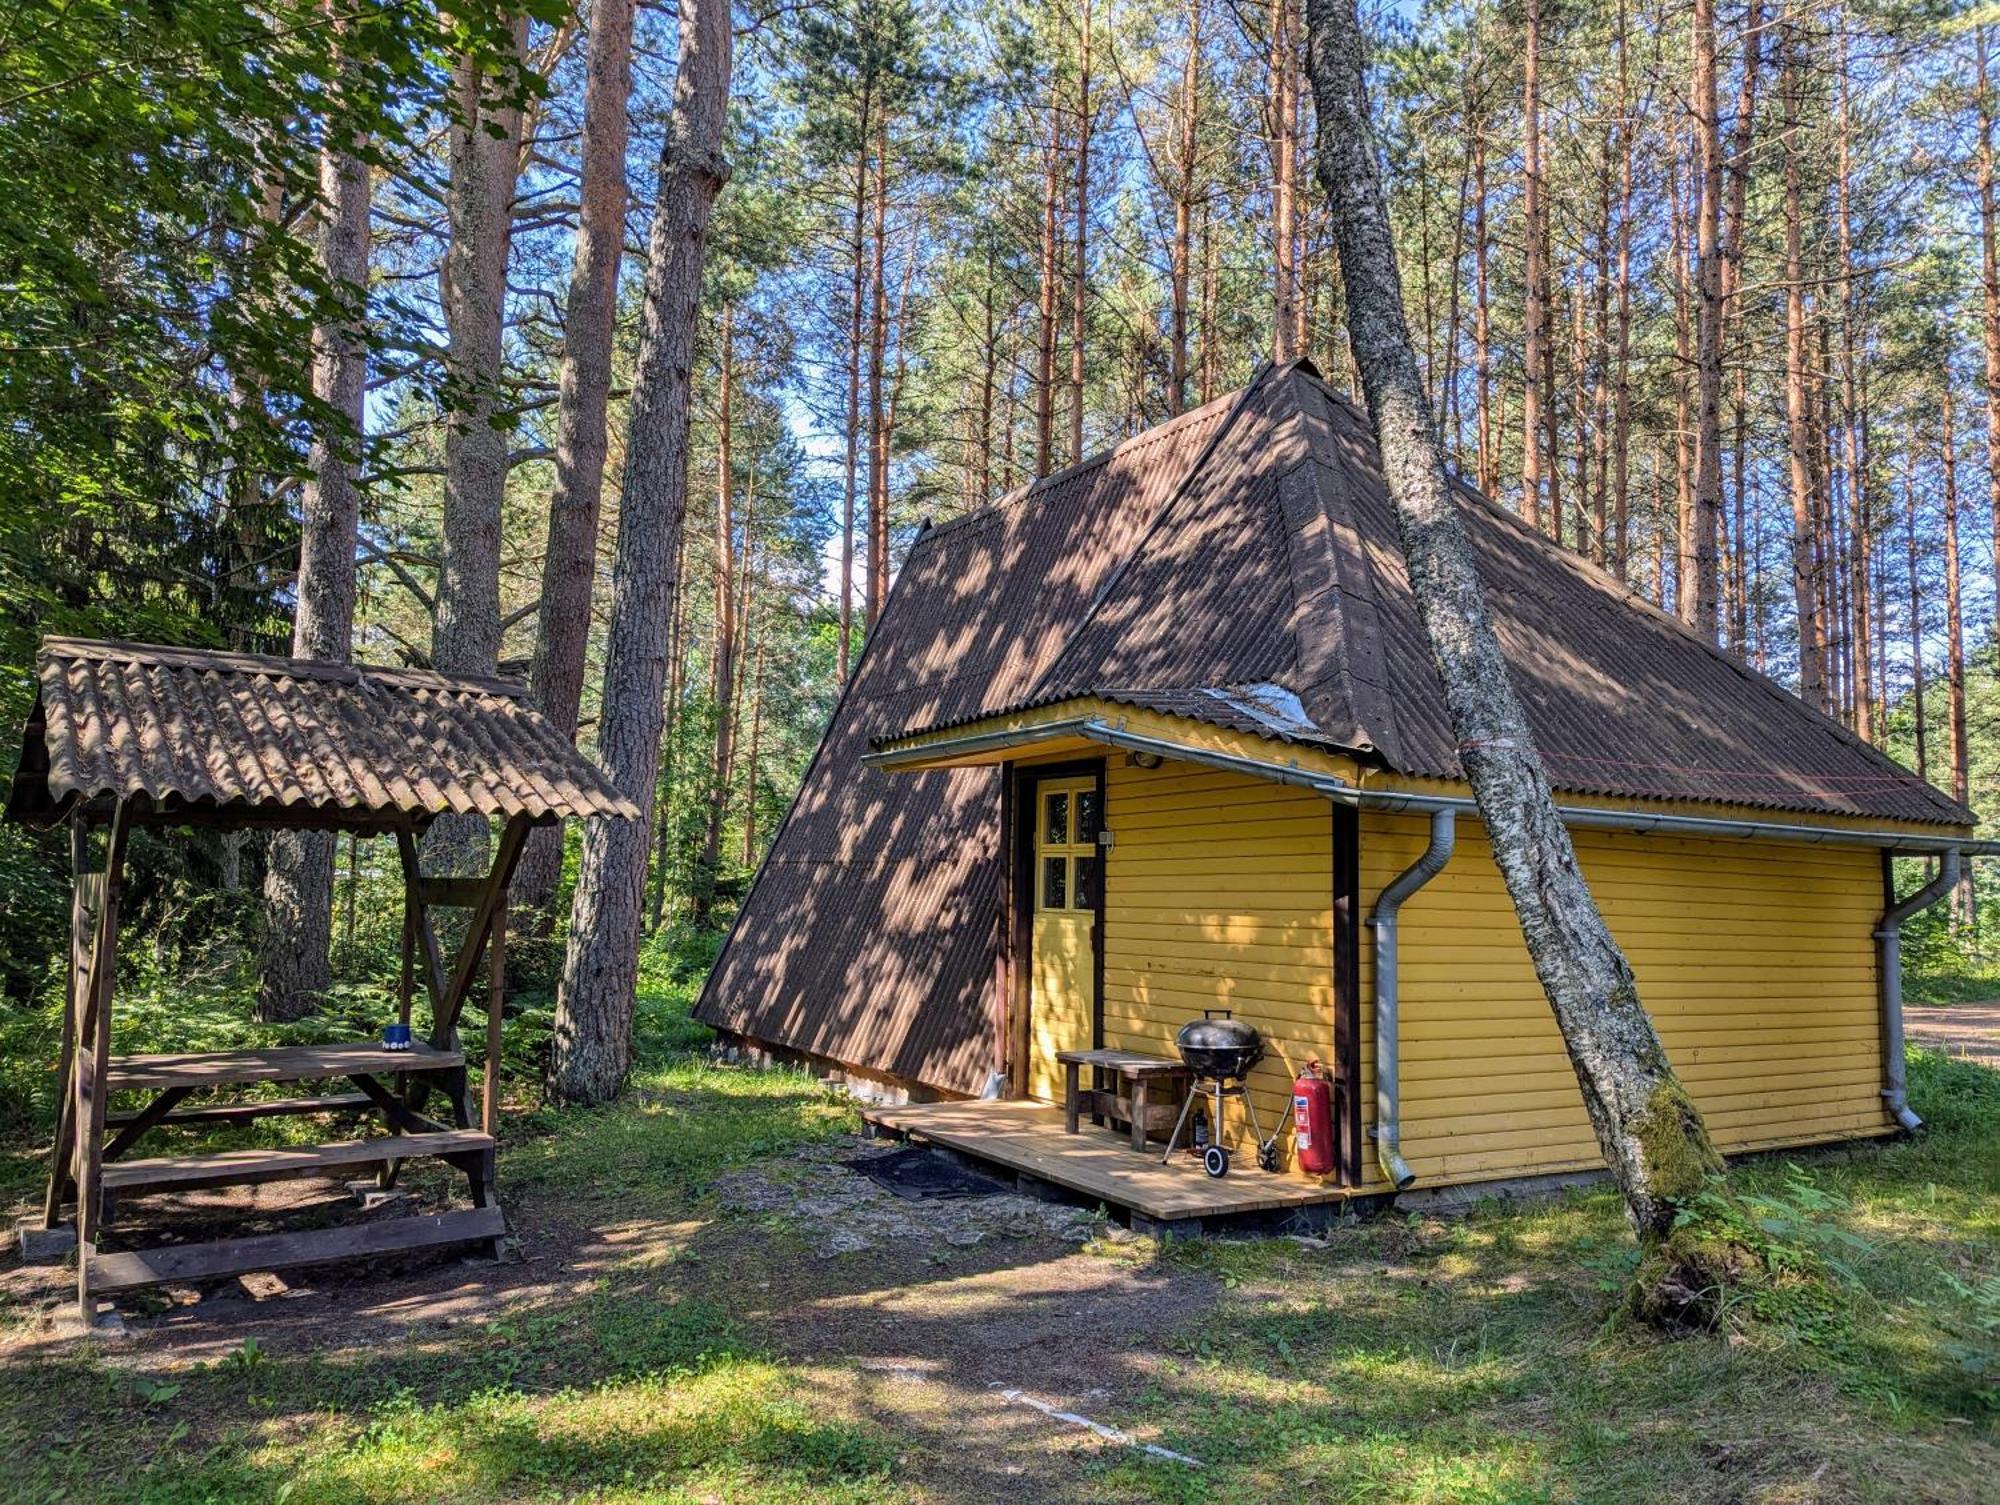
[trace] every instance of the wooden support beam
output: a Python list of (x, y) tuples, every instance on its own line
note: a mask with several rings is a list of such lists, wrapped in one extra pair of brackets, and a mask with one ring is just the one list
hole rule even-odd
[(126, 1118), (102, 1153), (104, 1162), (114, 1162), (147, 1132), (167, 1119), (174, 1107), (192, 1091), (192, 1087), (172, 1087), (161, 1092), (139, 1112)]
[(488, 950), (489, 964), (489, 995), (487, 1003), (486, 1035), (481, 1108), (482, 1127), (487, 1136), (498, 1136), (498, 1104), (503, 1016), (506, 925), (506, 906), (503, 901), (494, 913)]
[(484, 895), (489, 880), (480, 877), (421, 877), (416, 886), (418, 897), (425, 906), (440, 907), (476, 908)]
[(121, 800), (114, 812), (106, 843), (105, 866), (93, 885), (98, 902), (90, 953), (87, 997), (80, 1008), (76, 1038), (77, 1092), (75, 1119), (75, 1171), (77, 1187), (78, 1301), (80, 1315), (87, 1324), (95, 1319), (87, 1272), (102, 1216), (101, 1169), (111, 1044), (111, 1012), (119, 902), (125, 853), (130, 829), (129, 806)]
[(80, 816), (71, 820), (71, 854), (72, 896), (69, 951), (65, 977), (65, 998), (57, 1075), (59, 1108), (57, 1128), (51, 1151), (50, 1179), (45, 1199), (44, 1228), (59, 1227), (62, 1209), (74, 1184), (76, 1083), (75, 1077), (76, 1033), (80, 991), (86, 986), (87, 961), (81, 945), (88, 926), (82, 901), (82, 882), (88, 855), (88, 827)]

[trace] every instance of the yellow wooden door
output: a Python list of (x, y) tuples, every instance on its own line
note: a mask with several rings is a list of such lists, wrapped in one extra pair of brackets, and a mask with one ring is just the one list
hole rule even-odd
[(1090, 1048), (1094, 1045), (1095, 981), (1093, 934), (1100, 874), (1098, 838), (1102, 811), (1095, 775), (1047, 779), (1037, 784), (1034, 839), (1034, 894), (1030, 980), (1028, 1089), (1033, 1098), (1060, 1103), (1064, 1088), (1064, 1071), (1055, 1059), (1057, 1051)]

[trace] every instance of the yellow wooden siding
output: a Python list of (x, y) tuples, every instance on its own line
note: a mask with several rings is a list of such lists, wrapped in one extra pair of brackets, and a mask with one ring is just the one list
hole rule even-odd
[[(1265, 1032), (1269, 1054), (1252, 1078), (1256, 1107), (1267, 1135), (1286, 1108), (1292, 1079), (1310, 1056), (1332, 1061), (1331, 817), (1322, 797), (1252, 778), (1179, 764), (1143, 771), (1114, 756), (1107, 774), (1107, 824), (1116, 842), (1106, 865), (1103, 985), (1105, 1045), (1172, 1055), (1174, 1031), (1205, 1008), (1224, 1007)], [(1229, 1140), (1242, 1157), (1234, 1174), (1257, 1175), (1239, 1103), (1225, 1109)]]
[[(1873, 851), (1578, 830), (1574, 835), (1585, 874), (1637, 975), (1642, 997), (1721, 1149), (1734, 1152), (1883, 1132), (1873, 928), (1882, 906), (1879, 858)], [(1402, 1148), (1421, 1185), (1601, 1166), (1569, 1064), (1479, 823), (1461, 819), (1457, 849), (1446, 871), (1405, 905), (1400, 936)], [(1416, 856), (1428, 834), (1425, 818), (1365, 813), (1361, 823), (1364, 914), (1384, 885)], [(1363, 1034), (1372, 1032), (1373, 969), (1369, 933), (1363, 928)], [(1373, 1120), (1372, 1086), (1363, 1101), (1364, 1121)]]

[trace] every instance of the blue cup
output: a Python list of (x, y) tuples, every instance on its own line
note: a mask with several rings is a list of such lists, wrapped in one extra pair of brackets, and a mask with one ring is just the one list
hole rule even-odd
[(411, 1026), (403, 1023), (393, 1023), (384, 1026), (381, 1034), (382, 1042), (385, 1048), (392, 1051), (406, 1051), (411, 1049), (412, 1041)]

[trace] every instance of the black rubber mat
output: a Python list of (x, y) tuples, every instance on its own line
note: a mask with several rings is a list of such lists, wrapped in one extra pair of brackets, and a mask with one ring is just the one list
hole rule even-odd
[(968, 1169), (950, 1157), (929, 1148), (910, 1147), (885, 1154), (848, 1159), (841, 1163), (909, 1200), (989, 1196), (1007, 1193), (1012, 1189), (996, 1178)]

